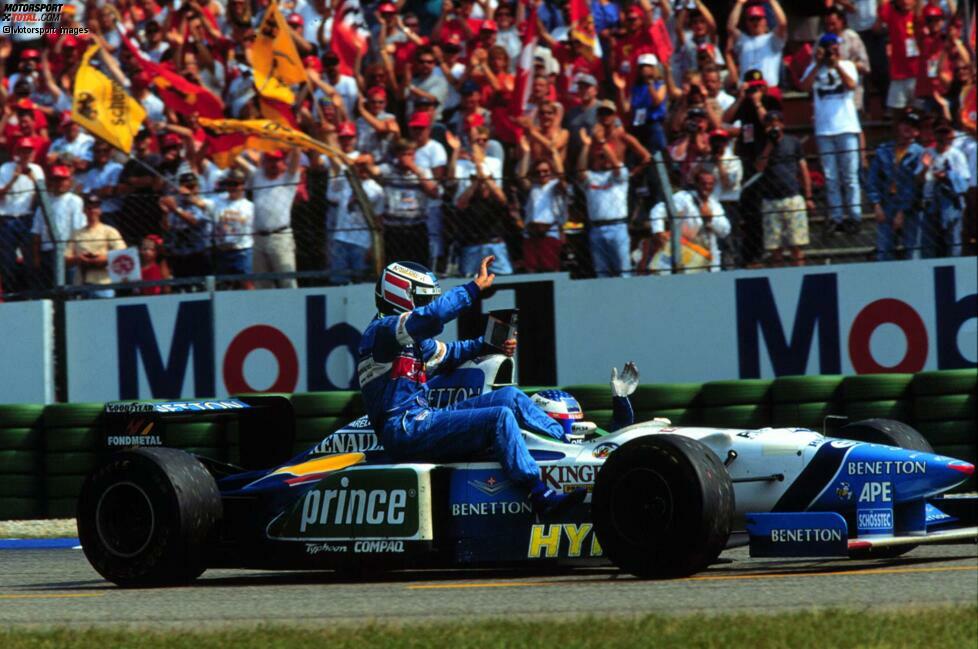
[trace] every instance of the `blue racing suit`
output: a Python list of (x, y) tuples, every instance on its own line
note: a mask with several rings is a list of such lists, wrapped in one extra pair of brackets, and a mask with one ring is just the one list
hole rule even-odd
[(562, 440), (563, 432), (559, 424), (544, 413), (521, 391), (512, 387), (503, 388), (438, 409), (429, 406), (427, 375), (447, 371), (479, 355), (483, 347), (482, 338), (445, 344), (432, 338), (442, 332), (444, 325), (472, 305), (479, 290), (474, 282), (450, 290), (427, 305), (399, 315), (377, 316), (364, 331), (358, 350), (358, 377), (368, 416), (384, 448), (398, 461), (463, 461), (484, 450), (491, 449), (509, 477), (520, 484), (539, 480), (539, 468), (527, 450), (520, 427)]

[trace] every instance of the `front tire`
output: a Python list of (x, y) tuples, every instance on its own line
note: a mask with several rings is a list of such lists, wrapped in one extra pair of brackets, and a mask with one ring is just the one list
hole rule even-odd
[(728, 542), (734, 510), (734, 493), (730, 476), (715, 454), (700, 441), (676, 435), (658, 434), (631, 441), (612, 453), (598, 474), (593, 491), (592, 514), (596, 534), (606, 554), (621, 569), (641, 578), (661, 578), (682, 577), (699, 572), (715, 561)]
[(142, 587), (186, 584), (197, 578), (205, 569), (207, 544), (222, 515), (221, 497), (213, 477), (194, 457), (182, 451), (164, 448), (137, 448), (116, 453), (89, 475), (82, 487), (78, 501), (77, 520), (79, 537), (84, 553), (96, 571), (109, 581), (125, 587)]

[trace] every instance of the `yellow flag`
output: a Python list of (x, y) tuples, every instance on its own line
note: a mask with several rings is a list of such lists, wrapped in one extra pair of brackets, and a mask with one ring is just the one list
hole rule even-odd
[(349, 164), (345, 156), (334, 148), (302, 132), (268, 119), (248, 120), (198, 118), (200, 125), (205, 129), (217, 134), (243, 134), (248, 136), (249, 147), (267, 151), (271, 148), (279, 148), (283, 145), (319, 152), (344, 165)]
[[(306, 82), (306, 71), (290, 34), (287, 24), (278, 8), (277, 2), (273, 0), (266, 11), (257, 32), (257, 37), (252, 49), (252, 61), (256, 84), (262, 93), (268, 96), (263, 88), (271, 77), (282, 83), (286, 91), (288, 85)], [(271, 96), (273, 98), (292, 103), (290, 98)]]
[(96, 136), (126, 153), (130, 153), (134, 136), (138, 131), (147, 114), (141, 105), (128, 94), (122, 86), (110, 78), (91, 64), (91, 59), (97, 51), (99, 46), (95, 45), (88, 49), (84, 55), (75, 78), (72, 113), (72, 120)]

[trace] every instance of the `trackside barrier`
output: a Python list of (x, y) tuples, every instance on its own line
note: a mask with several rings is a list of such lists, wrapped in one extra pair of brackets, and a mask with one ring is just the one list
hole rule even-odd
[[(668, 416), (675, 424), (739, 427), (794, 426), (823, 430), (826, 415), (847, 415), (851, 420), (875, 417), (898, 418), (916, 427), (932, 444), (936, 452), (976, 463), (976, 396), (978, 368), (911, 373), (850, 376), (787, 376), (773, 379), (642, 385), (632, 397), (637, 420)], [(0, 405), (0, 519), (72, 517), (80, 484), (97, 459), (103, 403), (51, 404), (47, 405)], [(360, 394), (351, 390), (282, 395), (290, 398), (296, 415), (295, 452), (306, 449), (364, 412)], [(234, 421), (203, 418), (169, 426), (166, 440), (173, 446), (234, 464), (238, 459), (237, 431)], [(587, 418), (604, 427), (611, 423), (611, 396), (607, 384), (562, 386), (579, 398)], [(975, 481), (972, 477), (960, 490), (975, 490)], [(525, 388), (530, 394), (545, 387), (535, 386)]]

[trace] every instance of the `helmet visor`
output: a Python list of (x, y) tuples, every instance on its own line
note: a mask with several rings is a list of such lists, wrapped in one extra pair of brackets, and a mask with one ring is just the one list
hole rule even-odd
[(419, 287), (415, 290), (414, 301), (415, 307), (422, 307), (429, 304), (442, 293), (441, 292), (440, 288), (436, 286), (432, 287)]

